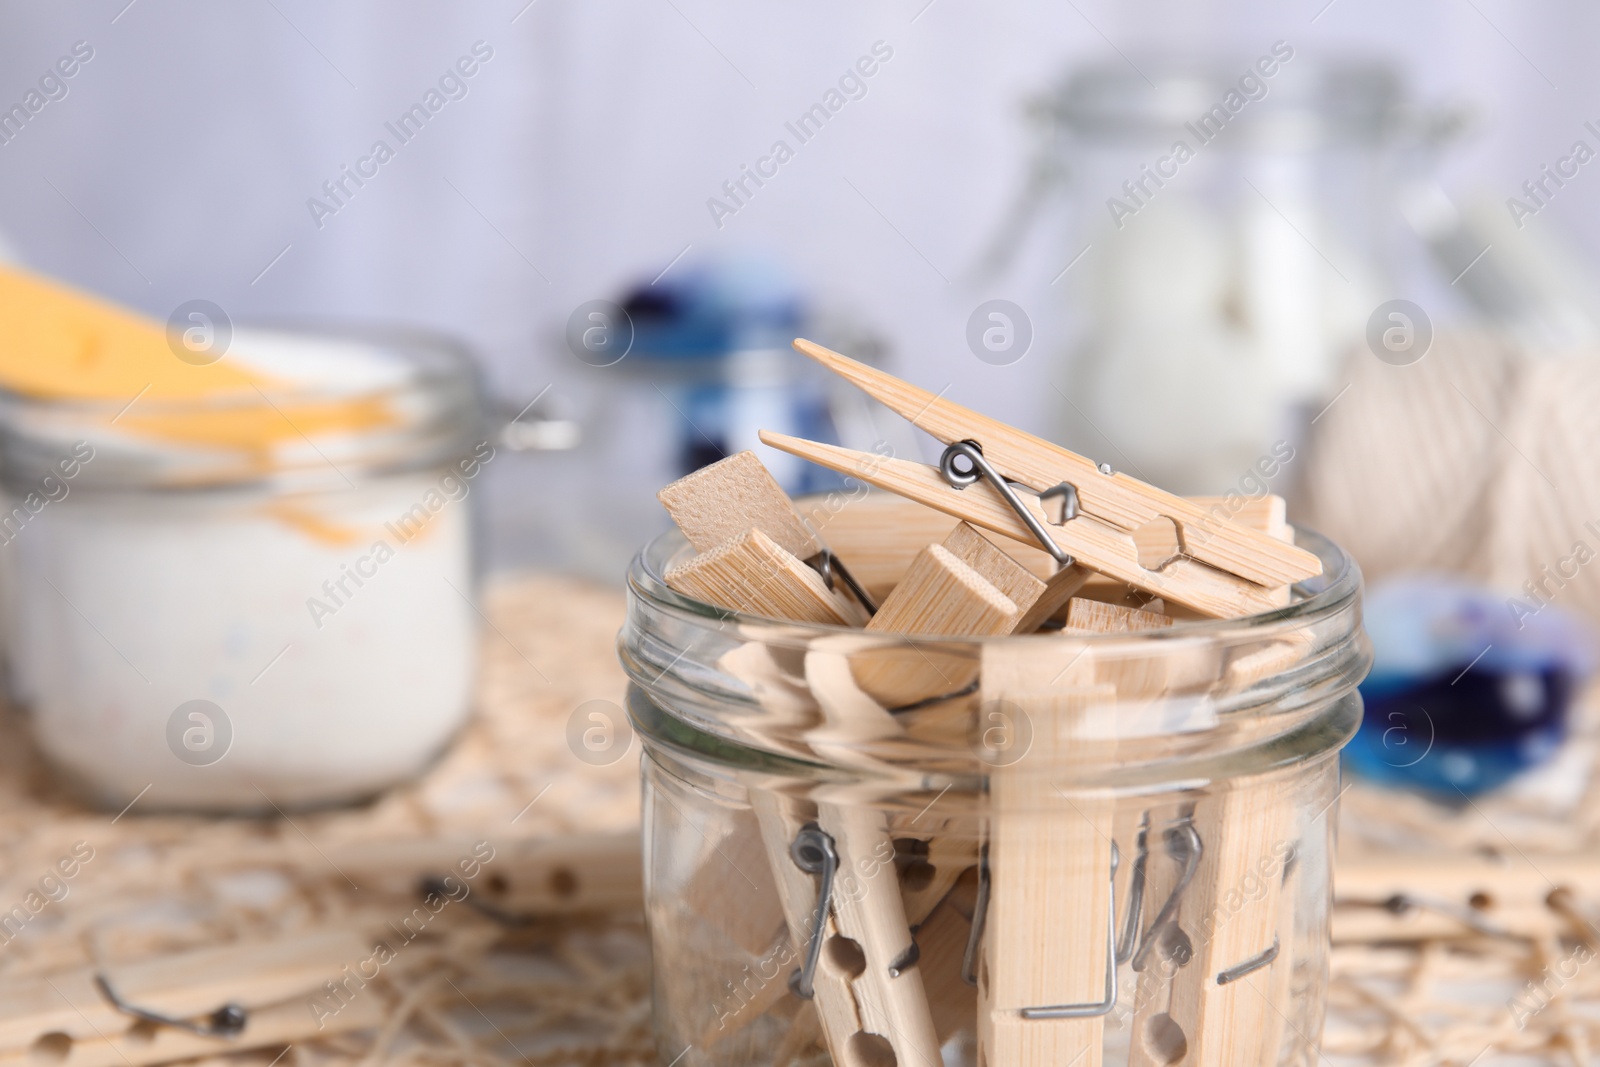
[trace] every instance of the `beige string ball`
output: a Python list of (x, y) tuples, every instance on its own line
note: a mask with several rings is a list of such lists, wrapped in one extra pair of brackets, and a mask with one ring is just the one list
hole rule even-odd
[(1534, 353), (1485, 332), (1441, 333), (1420, 362), (1399, 366), (1380, 361), (1364, 348), (1352, 354), (1345, 367), (1346, 390), (1312, 425), (1298, 515), (1308, 525), (1327, 534), (1356, 556), (1369, 582), (1402, 571), (1431, 570), (1460, 573), (1519, 599), (1530, 610), (1548, 602), (1600, 622), (1600, 352), (1586, 351), (1560, 356)]

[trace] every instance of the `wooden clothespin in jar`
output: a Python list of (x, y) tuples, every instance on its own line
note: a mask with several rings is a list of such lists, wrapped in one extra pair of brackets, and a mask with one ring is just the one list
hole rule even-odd
[(1092, 761), (1097, 747), (1088, 727), (1096, 711), (1115, 700), (1115, 689), (1095, 683), (1092, 658), (1081, 643), (1067, 638), (1041, 638), (1033, 649), (998, 644), (984, 649), (980, 718), (1006, 740), (989, 771), (989, 829), (980, 869), (980, 886), (968, 950), (968, 978), (977, 984), (980, 1063), (1038, 1067), (1067, 1063), (1099, 1067), (1105, 1020), (1118, 1001), (1114, 891), (1120, 857), (1112, 837), (1115, 805), (1110, 791), (1071, 784), (1072, 766)]
[[(1299, 843), (1286, 836), (1294, 823), (1291, 788), (1282, 772), (1269, 772), (1222, 782), (1165, 819), (1148, 812), (1148, 853), (1142, 847), (1137, 861), (1144, 876), (1143, 892), (1153, 912), (1130, 959), (1140, 979), (1133, 1012), (1130, 1067), (1160, 1067), (1186, 1047), (1190, 1062), (1275, 1061), (1289, 1011), (1290, 931), (1284, 925), (1294, 912), (1283, 904)], [(1279, 498), (1270, 497), (1263, 506), (1242, 510), (1241, 518), (1272, 538), (1292, 539)], [(1222, 668), (1221, 692), (1241, 683), (1239, 659)], [(1272, 646), (1247, 658), (1275, 657), (1280, 664), (1285, 650)], [(1289, 602), (1287, 587), (1271, 591), (1279, 604)], [(1304, 654), (1304, 647), (1291, 646), (1289, 654)]]
[[(668, 584), (714, 603), (757, 614), (839, 624), (859, 624), (876, 606), (839, 559), (809, 527), (767, 469), (753, 453), (745, 450), (694, 472), (660, 490), (658, 498), (699, 555), (667, 574)], [(810, 568), (817, 580), (804, 573), (796, 564)]]
[[(903, 907), (885, 815), (868, 807), (779, 795), (752, 778), (746, 784), (799, 966), (790, 975), (789, 990), (815, 1003), (824, 1041), (839, 1062), (871, 1062), (889, 1055), (900, 1063), (939, 1062), (938, 1043), (917, 965), (917, 951)], [(668, 585), (719, 606), (793, 620), (845, 625), (881, 611), (796, 513), (792, 503), (751, 453), (741, 453), (688, 476), (663, 490), (660, 497), (699, 555), (667, 572)], [(821, 721), (807, 733), (820, 745), (895, 728), (886, 711), (858, 688), (846, 658), (823, 649), (807, 653), (803, 680)], [(849, 590), (854, 604), (828, 585), (824, 573)]]
[[(1134, 532), (1157, 520), (1168, 520), (1174, 527), (1185, 556), (1271, 589), (1320, 574), (1321, 564), (1315, 555), (1257, 529), (1252, 529), (1200, 503), (1167, 492), (1123, 474), (1117, 474), (1081, 455), (992, 419), (809, 341), (796, 339), (794, 348), (839, 375), (948, 446), (975, 441), (982, 456), (1002, 478), (1042, 495), (1065, 485), (1073, 487), (1080, 513), (1116, 530)], [(869, 470), (873, 461), (866, 459), (861, 466)]]
[[(1274, 608), (1278, 588), (1320, 573), (1320, 561), (1311, 553), (1197, 504), (1096, 464), (1082, 456), (984, 416), (807, 341), (797, 340), (794, 347), (847, 379), (947, 445), (938, 468), (763, 432), (763, 442), (905, 496), (994, 532), (1042, 547), (1064, 565), (1081, 565), (1211, 617), (1236, 617)], [(1153, 525), (1168, 529), (1178, 554), (1152, 568), (1141, 560), (1140, 534)]]

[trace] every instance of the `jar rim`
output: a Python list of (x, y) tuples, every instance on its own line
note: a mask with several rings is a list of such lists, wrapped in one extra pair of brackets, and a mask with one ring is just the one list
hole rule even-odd
[[(749, 768), (771, 766), (778, 775), (860, 775), (897, 783), (927, 775), (972, 783), (993, 762), (971, 735), (976, 709), (994, 706), (1018, 722), (1032, 718), (1021, 703), (1062, 698), (1081, 708), (1072, 774), (1125, 784), (1145, 776), (1232, 774), (1228, 767), (1271, 767), (1344, 744), (1360, 717), (1349, 701), (1370, 663), (1370, 649), (1360, 626), (1360, 572), (1355, 560), (1324, 536), (1297, 528), (1295, 541), (1323, 559), (1324, 575), (1297, 584), (1297, 598), (1284, 607), (1237, 619), (1176, 620), (1168, 627), (1134, 632), (967, 636), (919, 636), (765, 618), (723, 609), (674, 591), (663, 581), (667, 568), (687, 554), (688, 544), (676, 530), (655, 538), (638, 554), (628, 574), (629, 608), (617, 651), (631, 683), (629, 713), (646, 742)], [(909, 663), (911, 680), (873, 695), (857, 670)], [(992, 656), (1004, 679), (987, 691), (983, 681)], [(850, 727), (841, 724), (870, 702), (881, 708)], [(876, 494), (889, 507), (920, 508), (891, 494)], [(885, 519), (863, 510), (869, 538)], [(877, 562), (880, 586), (892, 573)], [(929, 669), (909, 660), (913, 651)]]
[[(84, 439), (96, 444), (94, 463), (84, 463), (73, 484), (91, 490), (159, 489), (184, 490), (286, 485), (309, 488), (347, 485), (347, 474), (369, 477), (421, 469), (464, 455), (487, 430), (480, 375), (470, 350), (455, 337), (420, 327), (306, 319), (261, 319), (236, 325), (233, 348), (253, 342), (326, 342), (363, 346), (404, 368), (403, 378), (362, 385), (290, 384), (179, 400), (51, 398), (0, 387), (0, 482), (14, 487), (31, 485), (50, 475), (63, 456)], [(380, 430), (348, 434), (335, 446), (302, 433), (295, 454), (266, 462), (253, 450), (214, 442), (188, 443), (152, 435), (120, 434), (106, 441), (108, 428), (128, 410), (151, 416), (230, 416), (264, 409), (367, 402), (382, 404), (398, 418)]]
[[(1133, 633), (1072, 633), (1073, 639), (1097, 647), (1139, 642), (1269, 635), (1273, 630), (1297, 628), (1347, 609), (1361, 594), (1361, 573), (1354, 559), (1330, 539), (1305, 527), (1295, 526), (1295, 543), (1317, 555), (1324, 565), (1322, 574), (1292, 586), (1298, 597), (1285, 606), (1240, 618), (1176, 619), (1171, 626)], [(906, 634), (869, 634), (857, 627), (775, 619), (722, 608), (675, 591), (665, 581), (666, 566), (688, 546), (680, 531), (673, 528), (650, 540), (635, 557), (626, 576), (630, 592), (655, 609), (666, 610), (687, 620), (703, 620), (719, 626), (735, 622), (746, 639), (776, 645), (804, 644), (811, 638), (833, 634), (848, 634), (867, 642), (875, 638), (886, 644), (903, 644)], [(1045, 634), (919, 638), (919, 644), (978, 645), (1049, 639), (1059, 635)], [(875, 491), (871, 496), (884, 497), (891, 495)]]
[(1252, 102), (1231, 118), (1267, 143), (1314, 143), (1330, 140), (1378, 141), (1404, 125), (1410, 107), (1397, 69), (1390, 63), (1365, 57), (1297, 55), (1276, 65), (1272, 76), (1261, 75), (1253, 57), (1237, 56), (1232, 62), (1199, 60), (1187, 55), (1151, 53), (1136, 57), (1136, 69), (1123, 60), (1097, 62), (1074, 68), (1056, 90), (1035, 103), (1037, 115), (1081, 135), (1114, 138), (1178, 133), (1239, 88), (1241, 77), (1255, 77)]

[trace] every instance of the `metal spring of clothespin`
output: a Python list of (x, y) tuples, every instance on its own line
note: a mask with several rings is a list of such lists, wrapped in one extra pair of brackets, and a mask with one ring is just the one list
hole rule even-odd
[(831, 902), (833, 883), (839, 860), (833, 838), (814, 823), (807, 823), (797, 834), (790, 846), (790, 856), (797, 866), (806, 873), (820, 876), (817, 904), (802, 966), (791, 973), (788, 986), (797, 997), (808, 1000), (815, 996), (814, 979)]
[[(1095, 1003), (1021, 1008), (1022, 1017), (1032, 1019), (1096, 1017), (1110, 1012), (1117, 999), (1116, 968), (1130, 962), (1135, 973), (1143, 971), (1154, 948), (1161, 943), (1169, 926), (1174, 931), (1164, 952), (1180, 967), (1186, 965), (1194, 953), (1186, 935), (1173, 921), (1182, 898), (1192, 882), (1204, 852), (1204, 844), (1188, 815), (1164, 833), (1167, 854), (1181, 866), (1175, 883), (1167, 899), (1141, 933), (1148, 851), (1149, 813), (1145, 814), (1136, 839), (1136, 851), (1130, 877), (1121, 935), (1117, 936), (1114, 884), (1108, 938), (1107, 998)], [(962, 966), (962, 976), (969, 985), (977, 985), (977, 957), (984, 933), (991, 889), (987, 844), (979, 852), (977, 900)], [(1215, 979), (1219, 985), (1230, 984), (1274, 962), (1281, 948), (1276, 937), (1273, 944), (1257, 955), (1219, 972)], [(1110, 875), (1114, 883), (1120, 852), (1113, 842)], [(1405, 906), (1419, 906), (1409, 899)]]
[[(1131, 962), (1134, 972), (1143, 972), (1152, 949), (1166, 939), (1163, 954), (1180, 968), (1193, 959), (1193, 947), (1188, 936), (1173, 920), (1182, 897), (1192, 881), (1204, 851), (1204, 845), (1189, 815), (1165, 833), (1168, 854), (1181, 865), (1178, 877), (1171, 894), (1140, 937), (1136, 935), (1143, 896), (1149, 817), (1147, 812), (1137, 839), (1138, 854), (1130, 878), (1129, 911), (1117, 952), (1118, 962)], [(1214, 979), (1219, 986), (1231, 984), (1272, 963), (1280, 952), (1280, 941), (1274, 936), (1273, 943), (1258, 954), (1218, 972)], [(1285, 882), (1296, 855), (1292, 853), (1283, 873)]]
[[(1079, 1004), (1045, 1005), (1024, 1007), (1019, 1011), (1024, 1019), (1091, 1018), (1108, 1014), (1114, 1009), (1118, 996), (1118, 966), (1115, 897), (1115, 879), (1120, 860), (1120, 851), (1113, 841), (1109, 874), (1111, 907), (1107, 927), (1107, 954), (1105, 996), (1101, 1001)], [(977, 957), (984, 934), (990, 895), (990, 878), (987, 844), (980, 851), (978, 888), (971, 928), (963, 959), (962, 976), (967, 984), (977, 986)]]
[[(950, 444), (941, 454), (939, 469), (946, 482), (956, 489), (965, 489), (983, 479), (990, 484), (1033, 534), (1043, 550), (1053, 557), (1061, 569), (1073, 565), (1075, 559), (1054, 542), (1037, 518), (1025, 505), (1007, 480), (983, 457), (981, 444), (971, 439)], [(1066, 481), (1037, 494), (1042, 506), (1058, 498), (1061, 502), (1057, 518), (1050, 520), (1056, 525), (1062, 525), (1079, 515), (1078, 493), (1075, 486)], [(968, 465), (964, 471), (958, 464), (957, 460), (965, 460)]]
[(822, 550), (803, 561), (809, 566), (816, 570), (830, 591), (835, 590), (835, 578), (842, 582), (851, 594), (870, 616), (876, 614), (877, 606), (865, 589), (853, 576), (840, 558), (828, 548)]
[(237, 1003), (225, 1003), (207, 1015), (203, 1021), (176, 1018), (130, 1004), (122, 999), (102, 972), (93, 976), (98, 989), (115, 1010), (125, 1015), (150, 1023), (175, 1028), (204, 1037), (234, 1038), (243, 1031), (248, 1021), (248, 1011)]
[[(1181, 900), (1197, 870), (1204, 850), (1204, 845), (1190, 818), (1186, 817), (1177, 825), (1169, 828), (1164, 835), (1168, 855), (1180, 865), (1179, 875), (1169, 896), (1138, 940), (1137, 947), (1126, 929), (1121, 947), (1129, 953), (1126, 957), (1135, 972), (1142, 972), (1148, 961), (1149, 954), (1173, 919)], [(1138, 902), (1130, 901), (1129, 927), (1136, 929), (1139, 918), (1134, 909), (1141, 905), (1146, 856), (1146, 831), (1142, 827), (1138, 842), (1139, 852), (1133, 872), (1138, 881), (1136, 899), (1132, 883), (1129, 896)], [(1181, 929), (1173, 925), (1175, 939), (1169, 949), (1169, 956), (1182, 967), (1192, 956), (1192, 946)], [(1148, 812), (1144, 825), (1148, 827)]]

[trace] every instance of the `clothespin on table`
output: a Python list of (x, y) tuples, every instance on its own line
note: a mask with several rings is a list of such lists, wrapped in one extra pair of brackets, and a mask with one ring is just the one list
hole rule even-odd
[(342, 970), (373, 955), (373, 943), (354, 928), (312, 930), (270, 942), (232, 944), (106, 967), (80, 967), (0, 982), (0, 1064), (20, 1066), (43, 1061), (68, 1067), (130, 1067), (248, 1050), (380, 1025), (388, 1005), (378, 993), (360, 991), (360, 978), (319, 1018), (307, 1005), (321, 995), (328, 980), (342, 978)]

